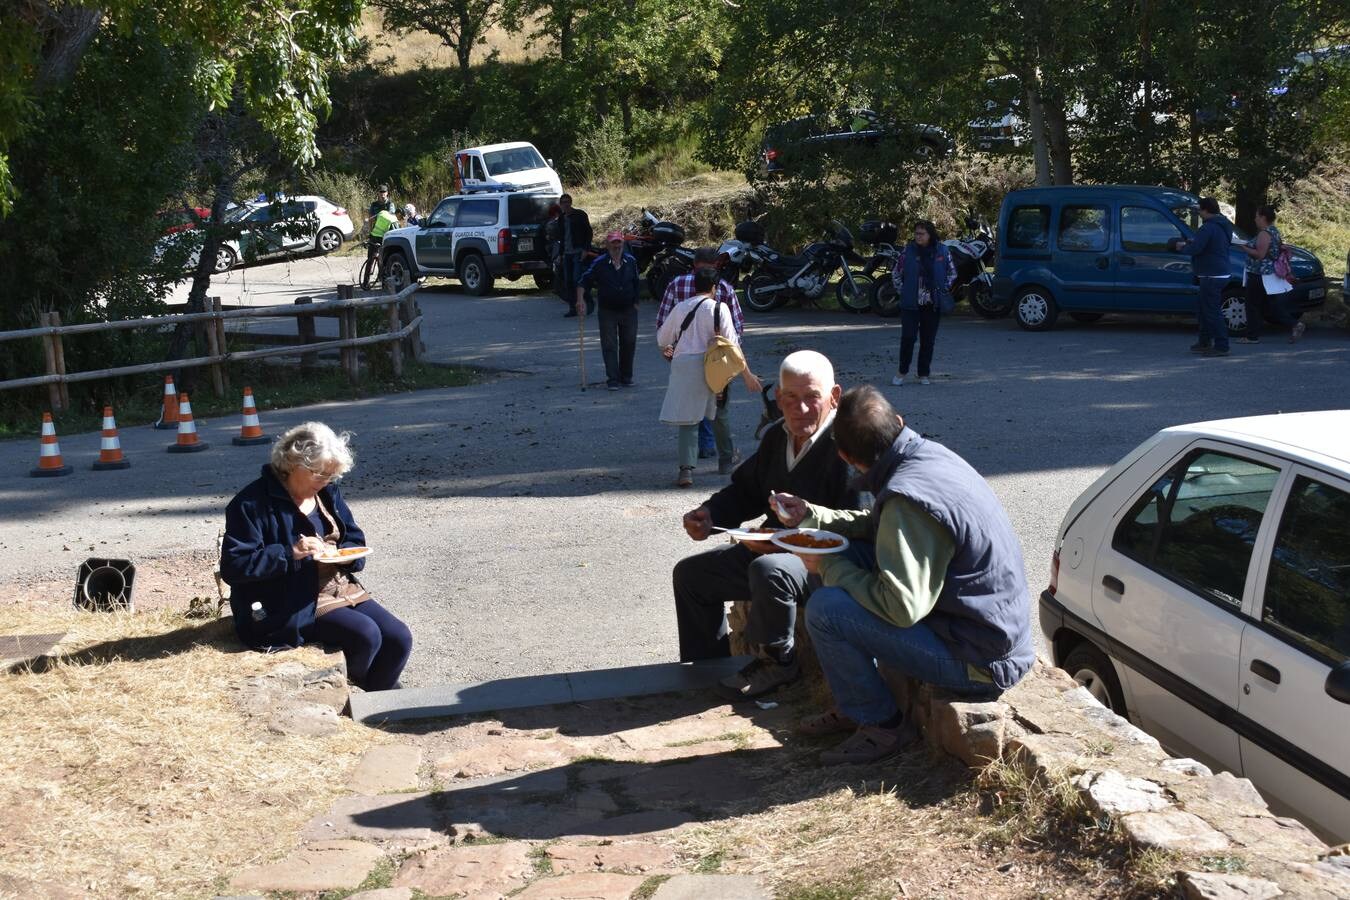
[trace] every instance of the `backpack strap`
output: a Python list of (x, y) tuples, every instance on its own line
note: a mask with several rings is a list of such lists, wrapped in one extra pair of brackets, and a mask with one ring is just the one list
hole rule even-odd
[[(676, 340), (672, 346), (677, 346), (683, 335), (691, 324), (702, 305), (701, 301), (688, 313), (682, 323), (679, 334), (677, 336)], [(703, 299), (711, 299), (708, 296)], [(716, 315), (716, 307), (715, 309), (715, 317)], [(715, 325), (717, 320), (715, 319)]]

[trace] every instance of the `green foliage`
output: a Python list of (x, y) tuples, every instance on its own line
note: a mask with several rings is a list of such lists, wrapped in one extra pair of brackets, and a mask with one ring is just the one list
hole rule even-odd
[(569, 173), (573, 180), (578, 181), (590, 187), (606, 187), (620, 183), (624, 178), (629, 159), (629, 152), (625, 144), (621, 125), (615, 118), (611, 117), (583, 134), (578, 141), (569, 165)]

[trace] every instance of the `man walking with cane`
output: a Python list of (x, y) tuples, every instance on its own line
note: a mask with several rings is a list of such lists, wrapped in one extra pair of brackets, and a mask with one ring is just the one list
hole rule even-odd
[(593, 286), (597, 290), (598, 316), (602, 354), (605, 362), (608, 389), (612, 391), (633, 386), (633, 364), (637, 337), (639, 277), (636, 259), (625, 251), (623, 232), (613, 231), (606, 236), (607, 253), (595, 259), (578, 281), (575, 293), (575, 314), (585, 316), (585, 292)]

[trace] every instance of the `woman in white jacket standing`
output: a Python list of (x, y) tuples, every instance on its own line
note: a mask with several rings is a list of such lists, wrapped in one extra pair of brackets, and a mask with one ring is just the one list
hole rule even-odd
[[(718, 277), (712, 270), (695, 269), (694, 296), (677, 305), (665, 319), (657, 335), (658, 342), (671, 365), (668, 385), (660, 415), (662, 424), (678, 426), (679, 487), (691, 487), (697, 460), (698, 424), (705, 419), (716, 415), (716, 394), (708, 387), (704, 372), (704, 355), (718, 335), (734, 343), (739, 341), (729, 309), (721, 309), (711, 295)], [(758, 394), (762, 384), (747, 365), (741, 376), (748, 391)]]

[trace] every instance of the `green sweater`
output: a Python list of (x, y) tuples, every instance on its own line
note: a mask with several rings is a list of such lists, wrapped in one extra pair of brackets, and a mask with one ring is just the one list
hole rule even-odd
[(808, 504), (808, 513), (801, 526), (829, 529), (853, 540), (875, 540), (877, 567), (873, 570), (862, 569), (839, 554), (822, 557), (820, 572), (824, 585), (842, 588), (864, 608), (898, 627), (910, 627), (932, 612), (944, 584), (945, 574), (955, 552), (954, 539), (935, 519), (905, 497), (893, 496), (884, 503), (874, 534), (873, 518), (877, 511), (849, 511), (833, 510)]

